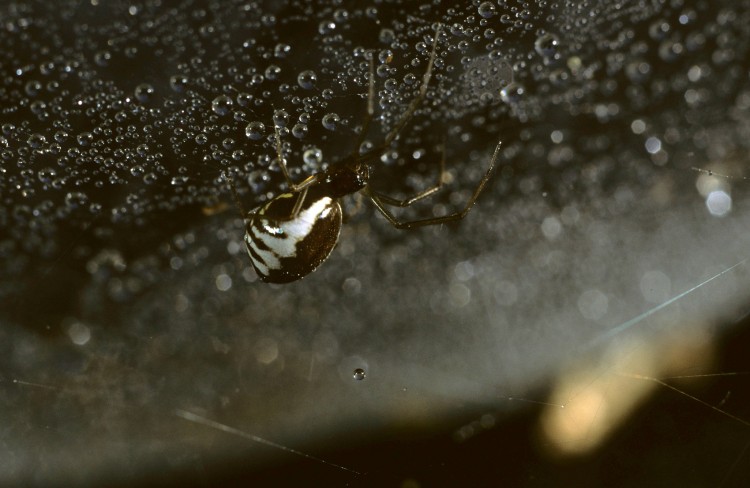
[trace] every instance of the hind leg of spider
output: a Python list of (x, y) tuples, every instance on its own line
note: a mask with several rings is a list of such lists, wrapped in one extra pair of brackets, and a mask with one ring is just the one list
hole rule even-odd
[(236, 188), (234, 177), (229, 170), (222, 172), (224, 179), (228, 181), (233, 196), (234, 202), (238, 211), (240, 212), (241, 218), (245, 219), (247, 216), (247, 212), (244, 207), (239, 196), (238, 192)]
[(441, 148), (440, 171), (437, 183), (430, 187), (408, 198), (402, 199), (398, 199), (372, 190), (368, 190), (368, 196), (375, 196), (383, 204), (399, 207), (406, 207), (435, 193), (441, 189), (445, 178), (445, 142), (443, 141)]
[[(409, 229), (419, 227), (442, 224), (457, 221), (463, 219), (469, 212), (489, 180), (493, 171), (500, 150), (501, 144), (499, 142), (495, 149), (488, 168), (469, 200), (463, 209), (459, 211), (445, 216), (421, 219), (409, 221), (399, 221), (385, 205), (393, 204), (382, 196), (372, 192), (366, 187), (364, 191), (371, 200), (375, 206), (391, 224), (398, 229)], [(425, 191), (410, 199), (402, 200), (391, 199), (392, 201), (405, 204), (400, 206), (407, 206), (410, 200), (415, 201), (435, 192), (438, 189), (434, 187)], [(421, 195), (426, 192), (428, 195)]]

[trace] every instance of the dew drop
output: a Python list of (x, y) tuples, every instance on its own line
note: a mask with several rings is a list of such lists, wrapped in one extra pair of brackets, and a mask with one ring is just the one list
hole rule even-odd
[(37, 149), (41, 148), (46, 143), (46, 139), (44, 135), (35, 133), (29, 136), (27, 140), (27, 144), (32, 148)]
[(492, 2), (486, 1), (480, 4), (478, 8), (478, 13), (484, 18), (490, 18), (494, 16), (496, 12), (496, 6)]
[(273, 116), (273, 120), (276, 127), (286, 127), (289, 121), (289, 115), (284, 109), (279, 109), (274, 112)]
[(312, 89), (317, 81), (317, 75), (314, 71), (310, 70), (306, 70), (301, 72), (300, 72), (297, 78), (297, 82), (301, 88), (308, 90)]
[(304, 151), (303, 155), (303, 159), (304, 163), (309, 164), (319, 164), (322, 160), (322, 151), (317, 148), (311, 148)]
[(384, 44), (390, 44), (397, 38), (393, 30), (388, 28), (382, 28), (379, 34), (379, 41)]
[(553, 34), (547, 33), (537, 38), (534, 45), (537, 53), (542, 56), (548, 59), (553, 59), (558, 55), (560, 44), (559, 39)]
[(188, 81), (188, 77), (181, 75), (175, 75), (170, 77), (170, 88), (174, 91), (178, 93), (182, 93), (186, 89)]
[(358, 368), (354, 370), (353, 374), (353, 378), (358, 381), (364, 380), (366, 378), (366, 374), (365, 370), (361, 368)]
[(54, 168), (47, 167), (39, 170), (37, 174), (38, 179), (43, 183), (49, 183), (55, 178), (57, 174)]
[(34, 97), (38, 95), (42, 88), (42, 84), (37, 81), (34, 80), (27, 82), (24, 88), (25, 93), (30, 97)]
[(323, 21), (319, 23), (318, 28), (318, 32), (322, 35), (330, 34), (331, 32), (335, 30), (336, 26), (336, 24), (332, 21)]
[(263, 133), (265, 129), (265, 127), (263, 123), (259, 121), (254, 121), (249, 123), (246, 127), (245, 132), (247, 137), (252, 140), (259, 140), (263, 137)]
[(278, 58), (286, 58), (291, 51), (291, 47), (288, 44), (280, 43), (275, 46), (274, 51), (274, 56)]
[(243, 92), (244, 93), (239, 93), (236, 98), (237, 102), (241, 107), (245, 107), (249, 106), (253, 99), (253, 96), (250, 94)]
[(94, 139), (93, 135), (89, 132), (83, 132), (79, 134), (78, 134), (76, 138), (79, 145), (82, 146), (90, 146)]
[(220, 95), (213, 99), (211, 106), (215, 114), (222, 116), (229, 113), (233, 104), (232, 99), (225, 95)]
[(301, 139), (305, 137), (307, 135), (308, 131), (308, 126), (300, 123), (301, 124), (295, 124), (292, 129), (292, 133), (295, 138)]
[(279, 66), (275, 65), (269, 65), (266, 69), (264, 74), (266, 79), (271, 80), (276, 80), (280, 74), (281, 73), (281, 69)]
[(112, 54), (108, 51), (100, 51), (94, 54), (94, 61), (98, 66), (103, 67), (108, 66), (112, 58)]
[(152, 99), (155, 92), (154, 86), (144, 83), (137, 86), (134, 93), (137, 100), (141, 103), (145, 103)]
[(322, 123), (324, 128), (331, 131), (335, 131), (340, 123), (340, 118), (338, 114), (334, 113), (330, 113), (325, 115), (322, 119)]

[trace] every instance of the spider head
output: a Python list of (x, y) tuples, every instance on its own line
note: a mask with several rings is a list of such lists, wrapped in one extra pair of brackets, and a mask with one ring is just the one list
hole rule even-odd
[(328, 194), (334, 198), (339, 198), (357, 192), (367, 185), (369, 178), (369, 168), (366, 163), (358, 162), (353, 165), (344, 165), (334, 166), (328, 169), (324, 175), (323, 181), (327, 188)]

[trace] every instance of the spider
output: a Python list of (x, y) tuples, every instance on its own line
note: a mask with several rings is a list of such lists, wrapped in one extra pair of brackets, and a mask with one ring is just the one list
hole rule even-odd
[[(398, 199), (378, 193), (368, 185), (370, 163), (378, 159), (397, 137), (424, 99), (432, 74), (438, 39), (443, 25), (437, 25), (429, 59), (418, 93), (388, 133), (381, 145), (362, 154), (354, 153), (296, 184), (291, 178), (282, 154), (279, 129), (274, 123), (278, 161), (289, 190), (276, 196), (266, 203), (248, 212), (244, 211), (232, 177), (228, 177), (235, 202), (245, 221), (245, 244), (253, 266), (262, 281), (270, 283), (288, 283), (301, 279), (316, 269), (330, 254), (338, 241), (342, 220), (342, 211), (339, 201), (342, 197), (359, 192), (369, 198), (380, 213), (397, 229), (409, 229), (460, 220), (468, 214), (490, 177), (499, 152), (500, 144), (495, 148), (489, 167), (463, 209), (445, 216), (408, 221), (399, 221), (386, 206), (406, 207), (435, 193), (441, 188), (445, 169), (445, 149), (442, 150), (440, 179), (435, 185), (409, 198)], [(363, 141), (374, 112), (374, 64), (371, 56), (367, 111), (356, 149)]]

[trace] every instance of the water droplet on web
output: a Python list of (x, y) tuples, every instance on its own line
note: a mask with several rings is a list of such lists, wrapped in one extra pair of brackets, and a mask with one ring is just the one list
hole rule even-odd
[(134, 93), (137, 100), (141, 103), (146, 103), (151, 100), (155, 92), (154, 86), (144, 83), (137, 86)]
[(322, 151), (317, 148), (311, 148), (304, 151), (303, 155), (303, 159), (304, 163), (309, 164), (319, 164), (322, 160)]
[(44, 168), (38, 171), (37, 176), (40, 181), (44, 183), (50, 183), (54, 179), (57, 174), (55, 169), (48, 167), (49, 168)]
[(379, 41), (384, 44), (389, 44), (393, 42), (396, 38), (395, 34), (393, 30), (388, 28), (382, 28), (379, 34)]
[(80, 146), (88, 146), (92, 143), (94, 139), (93, 135), (89, 132), (83, 132), (77, 136), (77, 141)]
[(265, 129), (265, 127), (263, 123), (259, 121), (254, 121), (247, 124), (245, 132), (247, 137), (252, 140), (259, 140), (263, 137), (263, 133)]
[(241, 107), (245, 107), (249, 106), (253, 99), (253, 95), (246, 93), (242, 92), (244, 93), (239, 93), (236, 98), (237, 102)]
[(269, 65), (266, 69), (264, 73), (266, 79), (269, 80), (276, 80), (279, 76), (281, 72), (281, 68), (279, 66), (275, 65)]
[(553, 34), (547, 33), (537, 38), (534, 45), (537, 53), (542, 56), (548, 59), (551, 59), (558, 55), (560, 44), (559, 39)]
[(273, 120), (276, 127), (286, 127), (289, 121), (289, 115), (284, 109), (279, 109), (274, 112), (273, 116)]
[(38, 95), (42, 88), (42, 86), (40, 82), (34, 80), (27, 82), (24, 88), (25, 93), (30, 97), (34, 97)]
[(358, 151), (360, 155), (362, 155), (372, 150), (374, 147), (373, 143), (369, 141), (364, 141), (360, 146)]
[(336, 26), (336, 24), (332, 21), (323, 21), (321, 22), (320, 22), (318, 27), (318, 31), (321, 35), (325, 35), (330, 33), (335, 30)]
[(365, 370), (361, 368), (358, 368), (354, 370), (353, 374), (353, 378), (358, 381), (364, 380), (366, 376), (366, 374)]
[(295, 124), (292, 129), (292, 133), (295, 138), (301, 139), (305, 137), (307, 135), (308, 131), (308, 126), (304, 124)]
[(111, 53), (108, 51), (100, 51), (94, 54), (94, 62), (99, 66), (104, 67), (108, 66), (112, 57)]
[(312, 89), (317, 81), (317, 75), (314, 71), (310, 70), (306, 70), (301, 72), (300, 72), (297, 78), (297, 81), (300, 87), (307, 90)]
[(328, 130), (332, 131), (336, 130), (340, 121), (340, 117), (335, 113), (329, 113), (324, 116), (322, 120), (323, 127)]
[(480, 4), (478, 8), (478, 13), (484, 18), (490, 18), (494, 16), (496, 12), (496, 6), (492, 2), (486, 1)]
[(40, 134), (31, 134), (27, 140), (27, 144), (34, 149), (38, 149), (42, 147), (46, 143), (46, 139), (44, 135)]
[(233, 103), (231, 98), (225, 95), (218, 95), (212, 102), (212, 110), (218, 115), (225, 115), (230, 112), (232, 107)]
[(285, 58), (291, 52), (291, 48), (288, 44), (282, 43), (280, 43), (275, 46), (274, 51), (274, 56), (278, 58)]
[(184, 91), (187, 85), (188, 81), (186, 76), (179, 75), (175, 75), (170, 77), (170, 87), (174, 92), (180, 93)]

